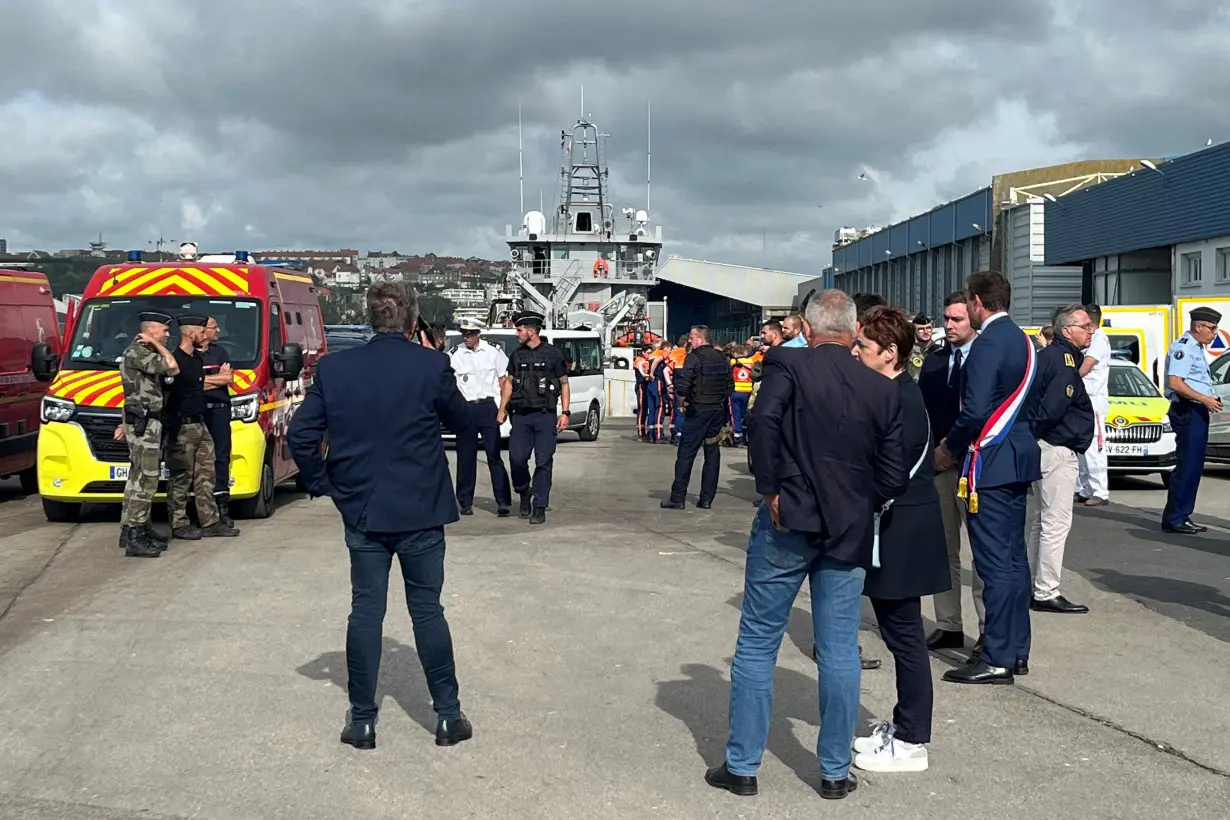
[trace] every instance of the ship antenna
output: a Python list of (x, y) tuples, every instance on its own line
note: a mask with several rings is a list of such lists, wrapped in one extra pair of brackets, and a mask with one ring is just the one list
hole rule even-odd
[(647, 174), (646, 211), (651, 213), (650, 208), (651, 168), (652, 151), (651, 144), (651, 100), (647, 100)]
[(518, 110), (518, 142), (519, 164), (520, 188), (520, 212), (523, 216), (525, 212), (524, 197), (524, 176), (523, 153), (522, 124), (522, 111), (521, 104), (519, 101)]

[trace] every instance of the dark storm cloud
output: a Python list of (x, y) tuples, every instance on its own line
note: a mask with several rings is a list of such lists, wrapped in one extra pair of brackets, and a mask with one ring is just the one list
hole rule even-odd
[[(78, 247), (101, 230), (114, 245), (143, 246), (159, 232), (223, 247), (341, 246), (504, 256), (503, 225), (518, 224), (517, 109), (525, 119), (526, 207), (552, 206), (558, 186), (559, 134), (580, 114), (580, 91), (607, 141), (617, 207), (644, 205), (646, 101), (653, 104), (653, 218), (665, 226), (670, 252), (814, 269), (836, 225), (887, 221), (900, 211), (926, 209), (934, 197), (978, 188), (990, 173), (1066, 159), (1071, 152), (1165, 153), (1225, 132), (1227, 22), (1205, 2), (1016, 2), (999, 6), (956, 0), (770, 0), (642, 0), (586, 5), (560, 0), (317, 0), (96, 0), (9, 0), (0, 32), (0, 122), (6, 134), (0, 162), (0, 232), (14, 247)], [(994, 105), (1005, 100), (1029, 105), (1005, 120)]]

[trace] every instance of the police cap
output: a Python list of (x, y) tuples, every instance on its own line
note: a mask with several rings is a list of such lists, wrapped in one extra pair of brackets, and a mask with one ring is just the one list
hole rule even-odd
[(156, 311), (143, 311), (138, 314), (138, 320), (142, 323), (152, 322), (164, 324), (169, 326), (172, 323), (173, 319), (170, 315)]
[(460, 329), (463, 333), (480, 332), (486, 329), (484, 324), (474, 319), (468, 318), (463, 318), (459, 323)]
[(545, 318), (542, 314), (529, 311), (524, 311), (513, 316), (513, 322), (515, 327), (527, 326), (539, 329), (542, 328)]
[(186, 315), (184, 316), (180, 316), (177, 321), (180, 327), (189, 326), (194, 326), (205, 327), (208, 322), (208, 318), (203, 316), (191, 315)]
[(918, 325), (931, 325), (932, 321), (925, 313), (918, 313), (913, 319), (913, 324)]
[(1190, 313), (1190, 317), (1193, 322), (1208, 322), (1216, 325), (1220, 323), (1222, 315), (1214, 309), (1204, 306), (1193, 309)]

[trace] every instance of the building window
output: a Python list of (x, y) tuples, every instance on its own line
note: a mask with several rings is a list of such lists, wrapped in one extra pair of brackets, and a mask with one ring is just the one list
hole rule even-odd
[(1217, 249), (1216, 256), (1216, 283), (1230, 283), (1230, 247)]
[(1199, 285), (1202, 280), (1202, 255), (1200, 252), (1183, 254), (1181, 261), (1182, 265), (1181, 269), (1182, 275), (1181, 284), (1186, 286)]

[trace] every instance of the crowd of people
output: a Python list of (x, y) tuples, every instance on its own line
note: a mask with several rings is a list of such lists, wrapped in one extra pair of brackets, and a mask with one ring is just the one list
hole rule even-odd
[[(1084, 364), (1098, 326), (1085, 305), (1065, 305), (1054, 311), (1050, 344), (1040, 349), (1009, 316), (1011, 286), (999, 272), (985, 270), (944, 301), (944, 344), (932, 342), (925, 320), (874, 296), (826, 290), (810, 298), (791, 335), (771, 336), (757, 363), (752, 424), (744, 431), (759, 502), (749, 532), (742, 608), (731, 674), (729, 730), (724, 763), (704, 773), (708, 784), (741, 795), (754, 795), (771, 719), (775, 666), (793, 603), (804, 581), (809, 584), (819, 681), (821, 797), (840, 800), (859, 786), (852, 771), (915, 772), (928, 769), (934, 695), (929, 650), (962, 647), (960, 529), (969, 531), (979, 629), (966, 663), (942, 675), (956, 685), (1010, 684), (1030, 670), (1032, 612), (1085, 613), (1058, 593), (1080, 458), (1096, 437), (1097, 405), (1086, 386)], [(484, 351), (474, 330), (452, 358), (416, 341), (417, 304), (412, 287), (380, 282), (367, 293), (373, 340), (324, 359), (290, 429), (290, 447), (312, 497), (330, 497), (342, 515), (351, 562), (352, 608), (346, 639), (350, 709), (340, 740), (359, 748), (375, 748), (376, 684), (389, 572), (394, 555), (401, 564), (418, 653), (438, 717), (436, 743), (447, 746), (472, 738), (473, 728), (461, 709), (451, 635), (441, 604), (446, 527), (472, 504), (473, 470), (466, 474), (464, 498), (454, 494), (439, 429), (488, 432), (509, 413), (524, 440), (513, 463), (512, 489), (522, 494), (522, 516), (541, 520), (550, 470), (530, 476), (525, 463), (533, 450), (540, 467), (555, 451), (539, 442), (565, 426), (556, 408), (567, 381), (538, 334), (542, 317), (524, 313), (516, 319), (521, 345), (506, 360)], [(681, 414), (674, 485), (663, 508), (682, 509), (696, 452), (706, 449), (698, 507), (710, 507), (717, 488), (718, 432), (730, 422), (737, 381), (732, 366), (747, 350), (720, 351), (696, 325), (680, 362), (669, 370), (676, 412)], [(860, 599), (869, 598), (881, 635), (895, 662), (897, 701), (892, 718), (856, 738), (863, 659), (859, 649)], [(1213, 400), (1199, 392), (1199, 365), (1183, 363), (1185, 346), (1206, 344), (1220, 317), (1203, 307), (1192, 312), (1192, 328), (1172, 349), (1167, 369), (1173, 416), (1206, 414)], [(1184, 506), (1171, 503), (1163, 527), (1181, 532), (1200, 531), (1188, 519), (1175, 523)], [(503, 516), (511, 502), (501, 465), (491, 475)], [(922, 598), (933, 596), (938, 631), (925, 632)]]

